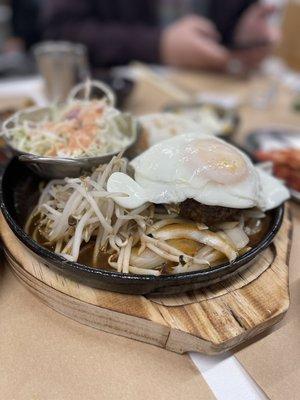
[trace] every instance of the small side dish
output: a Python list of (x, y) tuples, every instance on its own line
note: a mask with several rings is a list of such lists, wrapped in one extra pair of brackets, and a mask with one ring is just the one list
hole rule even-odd
[(197, 123), (199, 128), (201, 128), (204, 132), (212, 134), (218, 136), (226, 136), (230, 134), (234, 129), (237, 122), (237, 116), (235, 111), (230, 109), (224, 108), (219, 107), (211, 104), (202, 103), (196, 104), (190, 104), (174, 106), (170, 106), (169, 110), (183, 117), (189, 118), (191, 120)]
[(283, 149), (268, 151), (257, 151), (254, 156), (260, 161), (271, 161), (273, 164), (273, 170), (275, 175), (279, 178), (284, 180), (289, 187), (299, 192), (300, 192), (300, 149), (287, 148)]
[(280, 125), (268, 126), (254, 131), (247, 136), (245, 143), (246, 148), (256, 161), (267, 163), (266, 164), (273, 172), (275, 176), (284, 181), (290, 190), (292, 199), (299, 202), (300, 200), (300, 133), (296, 126)]
[(236, 258), (248, 251), (264, 237), (269, 225), (267, 211), (278, 206), (289, 197), (288, 191), (279, 181), (253, 166), (249, 158), (236, 148), (215, 137), (193, 133), (166, 140), (152, 147), (130, 163), (120, 156), (114, 157), (108, 164), (99, 166), (92, 174), (80, 178), (50, 181), (41, 194), (38, 204), (28, 219), (25, 229), (36, 241), (70, 261), (76, 261), (99, 268), (115, 270), (126, 274), (157, 275), (185, 273), (213, 267), (225, 261), (233, 262)]
[(145, 143), (145, 149), (163, 140), (168, 139), (187, 132), (201, 132), (201, 127), (199, 128), (198, 124), (194, 121), (187, 117), (168, 112), (161, 113), (147, 114), (139, 117), (138, 120), (141, 126), (141, 132), (143, 140)]
[(207, 104), (186, 104), (180, 105), (168, 106), (164, 112), (144, 115), (139, 117), (138, 121), (141, 124), (143, 137), (148, 146), (154, 145), (162, 140), (169, 139), (175, 136), (189, 132), (193, 132), (202, 133), (225, 137), (234, 132), (238, 124), (238, 117), (236, 112), (232, 110), (223, 109)]
[(131, 129), (133, 124), (132, 117), (128, 114), (122, 113), (114, 107), (107, 98), (95, 100), (87, 98), (79, 99), (71, 98), (65, 104), (54, 104), (48, 108), (38, 108), (28, 109), (17, 113), (4, 124), (4, 134), (12, 147), (21, 152), (46, 157), (75, 158), (99, 156), (120, 151), (130, 144), (131, 137), (125, 134)]

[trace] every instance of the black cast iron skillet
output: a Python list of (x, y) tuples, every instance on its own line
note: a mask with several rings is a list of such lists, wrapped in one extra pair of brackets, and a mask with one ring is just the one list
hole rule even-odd
[(29, 214), (38, 201), (38, 186), (41, 180), (35, 175), (22, 163), (15, 158), (9, 163), (4, 172), (1, 187), (1, 210), (9, 226), (20, 241), (38, 258), (51, 269), (83, 284), (102, 289), (124, 293), (137, 294), (163, 293), (165, 294), (180, 293), (192, 290), (219, 282), (235, 274), (248, 267), (254, 260), (272, 241), (281, 226), (284, 209), (282, 205), (270, 212), (271, 218), (270, 228), (264, 239), (255, 247), (248, 252), (231, 263), (223, 263), (217, 266), (200, 271), (180, 274), (155, 277), (121, 273), (94, 268), (74, 262), (67, 261), (62, 257), (42, 247), (24, 232), (23, 227)]

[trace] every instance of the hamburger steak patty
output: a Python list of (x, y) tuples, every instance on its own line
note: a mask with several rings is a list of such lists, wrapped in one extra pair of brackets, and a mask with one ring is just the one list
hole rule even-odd
[(243, 210), (239, 209), (216, 206), (205, 205), (198, 202), (192, 199), (188, 199), (183, 202), (179, 204), (179, 215), (184, 218), (190, 219), (194, 221), (203, 223), (207, 225), (211, 225), (222, 222), (231, 221), (239, 221), (240, 217)]

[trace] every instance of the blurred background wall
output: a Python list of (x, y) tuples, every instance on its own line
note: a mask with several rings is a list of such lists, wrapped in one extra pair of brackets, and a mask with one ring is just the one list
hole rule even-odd
[(279, 50), (279, 54), (292, 69), (300, 70), (300, 0), (291, 0), (286, 3), (282, 21), (282, 41)]

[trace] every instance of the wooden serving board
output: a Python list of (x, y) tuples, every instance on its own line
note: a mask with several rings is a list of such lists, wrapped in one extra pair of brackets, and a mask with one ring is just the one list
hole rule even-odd
[(1, 215), (0, 226), (7, 259), (15, 274), (25, 286), (43, 302), (57, 311), (79, 322), (104, 331), (141, 341), (180, 353), (195, 351), (210, 354), (221, 353), (249, 339), (279, 321), (287, 310), (289, 306), (288, 273), (288, 262), (291, 237), (291, 224), (290, 213), (286, 209), (283, 225), (273, 244), (264, 252), (250, 268), (235, 277), (205, 289), (180, 295), (152, 297), (148, 296), (135, 296), (110, 292), (88, 287), (66, 278), (54, 272), (42, 263), (15, 237)]

